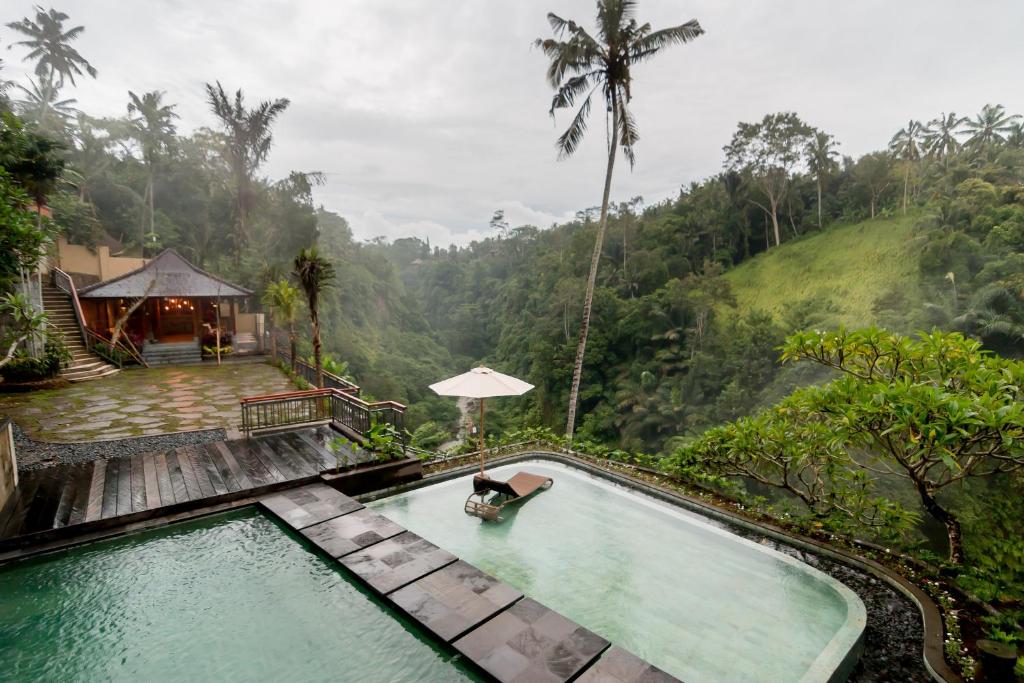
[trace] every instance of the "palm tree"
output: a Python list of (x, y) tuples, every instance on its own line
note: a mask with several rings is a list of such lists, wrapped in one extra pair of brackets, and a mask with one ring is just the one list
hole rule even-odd
[(923, 142), (928, 130), (922, 125), (920, 121), (910, 120), (905, 128), (900, 129), (889, 142), (889, 148), (895, 158), (902, 159), (904, 166), (904, 182), (902, 208), (904, 216), (907, 212), (909, 180), (911, 165), (921, 159), (923, 148)]
[(296, 371), (297, 355), (295, 325), (298, 319), (299, 290), (286, 279), (282, 278), (269, 284), (261, 301), (270, 309), (272, 323), (271, 328), (272, 357), (276, 358), (277, 354), (276, 341), (276, 335), (273, 330), (274, 326), (283, 323), (287, 324), (289, 333), (291, 366), (292, 372)]
[(63, 138), (67, 132), (69, 120), (76, 115), (77, 111), (73, 106), (78, 101), (72, 98), (58, 99), (59, 93), (58, 89), (49, 84), (30, 81), (27, 88), (19, 84), (15, 86), (24, 94), (24, 98), (15, 102), (15, 109), (24, 119), (33, 123), (39, 131), (51, 134), (59, 138)]
[(969, 135), (966, 145), (979, 150), (995, 144), (1005, 142), (1005, 136), (1012, 132), (1012, 124), (1020, 119), (1020, 115), (1010, 115), (1005, 112), (1005, 108), (1001, 105), (986, 104), (976, 118), (964, 120), (964, 134)]
[(809, 171), (815, 176), (817, 188), (817, 223), (820, 230), (822, 226), (822, 196), (824, 179), (830, 175), (838, 167), (835, 157), (839, 156), (836, 150), (837, 144), (833, 136), (821, 131), (816, 131), (805, 149), (805, 153)]
[(1019, 121), (1011, 125), (1010, 130), (1006, 138), (1007, 145), (1018, 150), (1024, 148), (1024, 122)]
[(595, 37), (574, 21), (563, 19), (551, 12), (547, 16), (555, 37), (534, 42), (550, 60), (546, 79), (556, 91), (549, 112), (554, 117), (556, 110), (573, 108), (581, 97), (583, 99), (568, 128), (558, 139), (559, 158), (569, 157), (576, 151), (585, 134), (593, 96), (599, 89), (604, 100), (608, 141), (607, 146), (607, 163), (600, 218), (588, 279), (569, 401), (566, 436), (572, 440), (583, 362), (589, 329), (592, 304), (597, 272), (607, 225), (610, 189), (615, 157), (620, 146), (631, 167), (635, 164), (634, 147), (638, 139), (638, 130), (629, 108), (632, 94), (631, 67), (650, 59), (668, 46), (687, 43), (705, 33), (696, 19), (671, 28), (654, 31), (649, 23), (639, 24), (634, 17), (636, 3), (631, 0), (597, 0), (597, 31)]
[(944, 111), (939, 117), (929, 122), (924, 137), (924, 144), (926, 152), (930, 157), (943, 159), (944, 167), (948, 169), (949, 159), (959, 151), (960, 144), (956, 137), (961, 133), (960, 128), (967, 119), (963, 117), (957, 117), (952, 111), (947, 115)]
[(247, 239), (248, 229), (248, 218), (252, 203), (252, 184), (256, 172), (269, 153), (272, 143), (271, 127), (274, 121), (291, 103), (287, 98), (259, 102), (252, 110), (244, 107), (244, 96), (241, 89), (236, 91), (233, 99), (229, 97), (218, 80), (215, 86), (206, 83), (208, 101), (212, 110), (220, 120), (226, 136), (224, 155), (234, 177), (236, 194), (236, 206), (235, 263), (239, 263), (242, 248)]
[(147, 182), (143, 199), (144, 206), (140, 244), (145, 256), (145, 209), (148, 208), (150, 237), (155, 240), (155, 205), (154, 201), (156, 168), (160, 157), (173, 143), (176, 128), (173, 121), (179, 117), (174, 111), (175, 105), (165, 105), (162, 100), (164, 93), (160, 91), (144, 92), (141, 98), (133, 92), (129, 91), (128, 111), (131, 134), (138, 141), (147, 170)]
[(85, 30), (82, 25), (66, 30), (62, 23), (69, 18), (67, 14), (51, 9), (45, 12), (41, 6), (36, 6), (36, 16), (34, 21), (27, 17), (17, 22), (8, 23), (7, 27), (27, 37), (28, 39), (12, 44), (26, 47), (30, 50), (22, 61), (36, 60), (35, 74), (41, 79), (45, 79), (46, 86), (62, 88), (67, 80), (76, 86), (75, 75), (82, 76), (83, 72), (95, 78), (98, 71), (69, 44), (80, 37)]
[(331, 282), (335, 277), (334, 266), (328, 261), (319, 255), (315, 247), (300, 251), (294, 262), (294, 273), (307, 297), (312, 333), (312, 338), (317, 386), (323, 388), (323, 370), (318, 308), (320, 294)]

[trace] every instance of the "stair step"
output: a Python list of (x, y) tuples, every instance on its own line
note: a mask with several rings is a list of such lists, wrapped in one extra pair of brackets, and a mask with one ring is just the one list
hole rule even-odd
[(79, 382), (92, 380), (116, 374), (121, 371), (117, 367), (111, 366), (107, 366), (107, 368), (99, 370), (82, 373), (70, 373), (61, 376), (71, 382)]

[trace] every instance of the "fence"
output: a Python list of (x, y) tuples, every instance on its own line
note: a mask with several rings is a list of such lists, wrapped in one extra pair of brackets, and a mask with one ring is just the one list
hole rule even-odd
[(331, 388), (241, 398), (242, 430), (247, 436), (255, 432), (297, 425), (330, 422), (364, 436), (375, 423), (386, 423), (393, 426), (404, 445), (404, 405), (391, 401), (369, 403), (349, 392)]
[[(292, 362), (290, 351), (290, 342), (286, 335), (278, 330), (268, 331), (265, 337), (265, 347), (270, 344), (271, 335), (275, 341), (276, 353), (275, 358), (290, 366)], [(324, 387), (338, 390), (359, 397), (361, 387), (338, 375), (324, 371), (323, 376)], [(295, 367), (297, 374), (313, 386), (317, 385), (316, 371), (314, 366), (301, 358), (296, 358)]]

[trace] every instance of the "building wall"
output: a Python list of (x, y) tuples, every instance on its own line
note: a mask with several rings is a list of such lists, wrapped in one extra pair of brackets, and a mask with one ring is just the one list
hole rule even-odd
[(13, 494), (17, 484), (17, 466), (14, 448), (12, 422), (8, 419), (0, 421), (0, 510)]
[[(58, 267), (71, 275), (82, 276), (83, 285), (88, 279), (94, 282), (103, 281), (115, 278), (142, 267), (148, 260), (143, 258), (131, 257), (111, 256), (108, 246), (97, 246), (94, 251), (85, 246), (69, 244), (64, 238), (59, 238), (58, 243)], [(76, 285), (80, 285), (76, 278)]]

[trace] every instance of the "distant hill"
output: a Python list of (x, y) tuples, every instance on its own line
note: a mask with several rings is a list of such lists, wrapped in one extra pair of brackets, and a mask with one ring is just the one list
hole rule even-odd
[(769, 312), (778, 320), (785, 322), (795, 308), (815, 313), (830, 322), (856, 327), (877, 323), (879, 318), (874, 311), (880, 302), (888, 302), (880, 307), (889, 307), (895, 297), (900, 306), (913, 306), (921, 301), (918, 268), (918, 247), (912, 228), (919, 216), (911, 215), (892, 218), (880, 218), (852, 224), (839, 224), (758, 255), (728, 271), (724, 277), (729, 282), (736, 297), (740, 314), (758, 309)]

